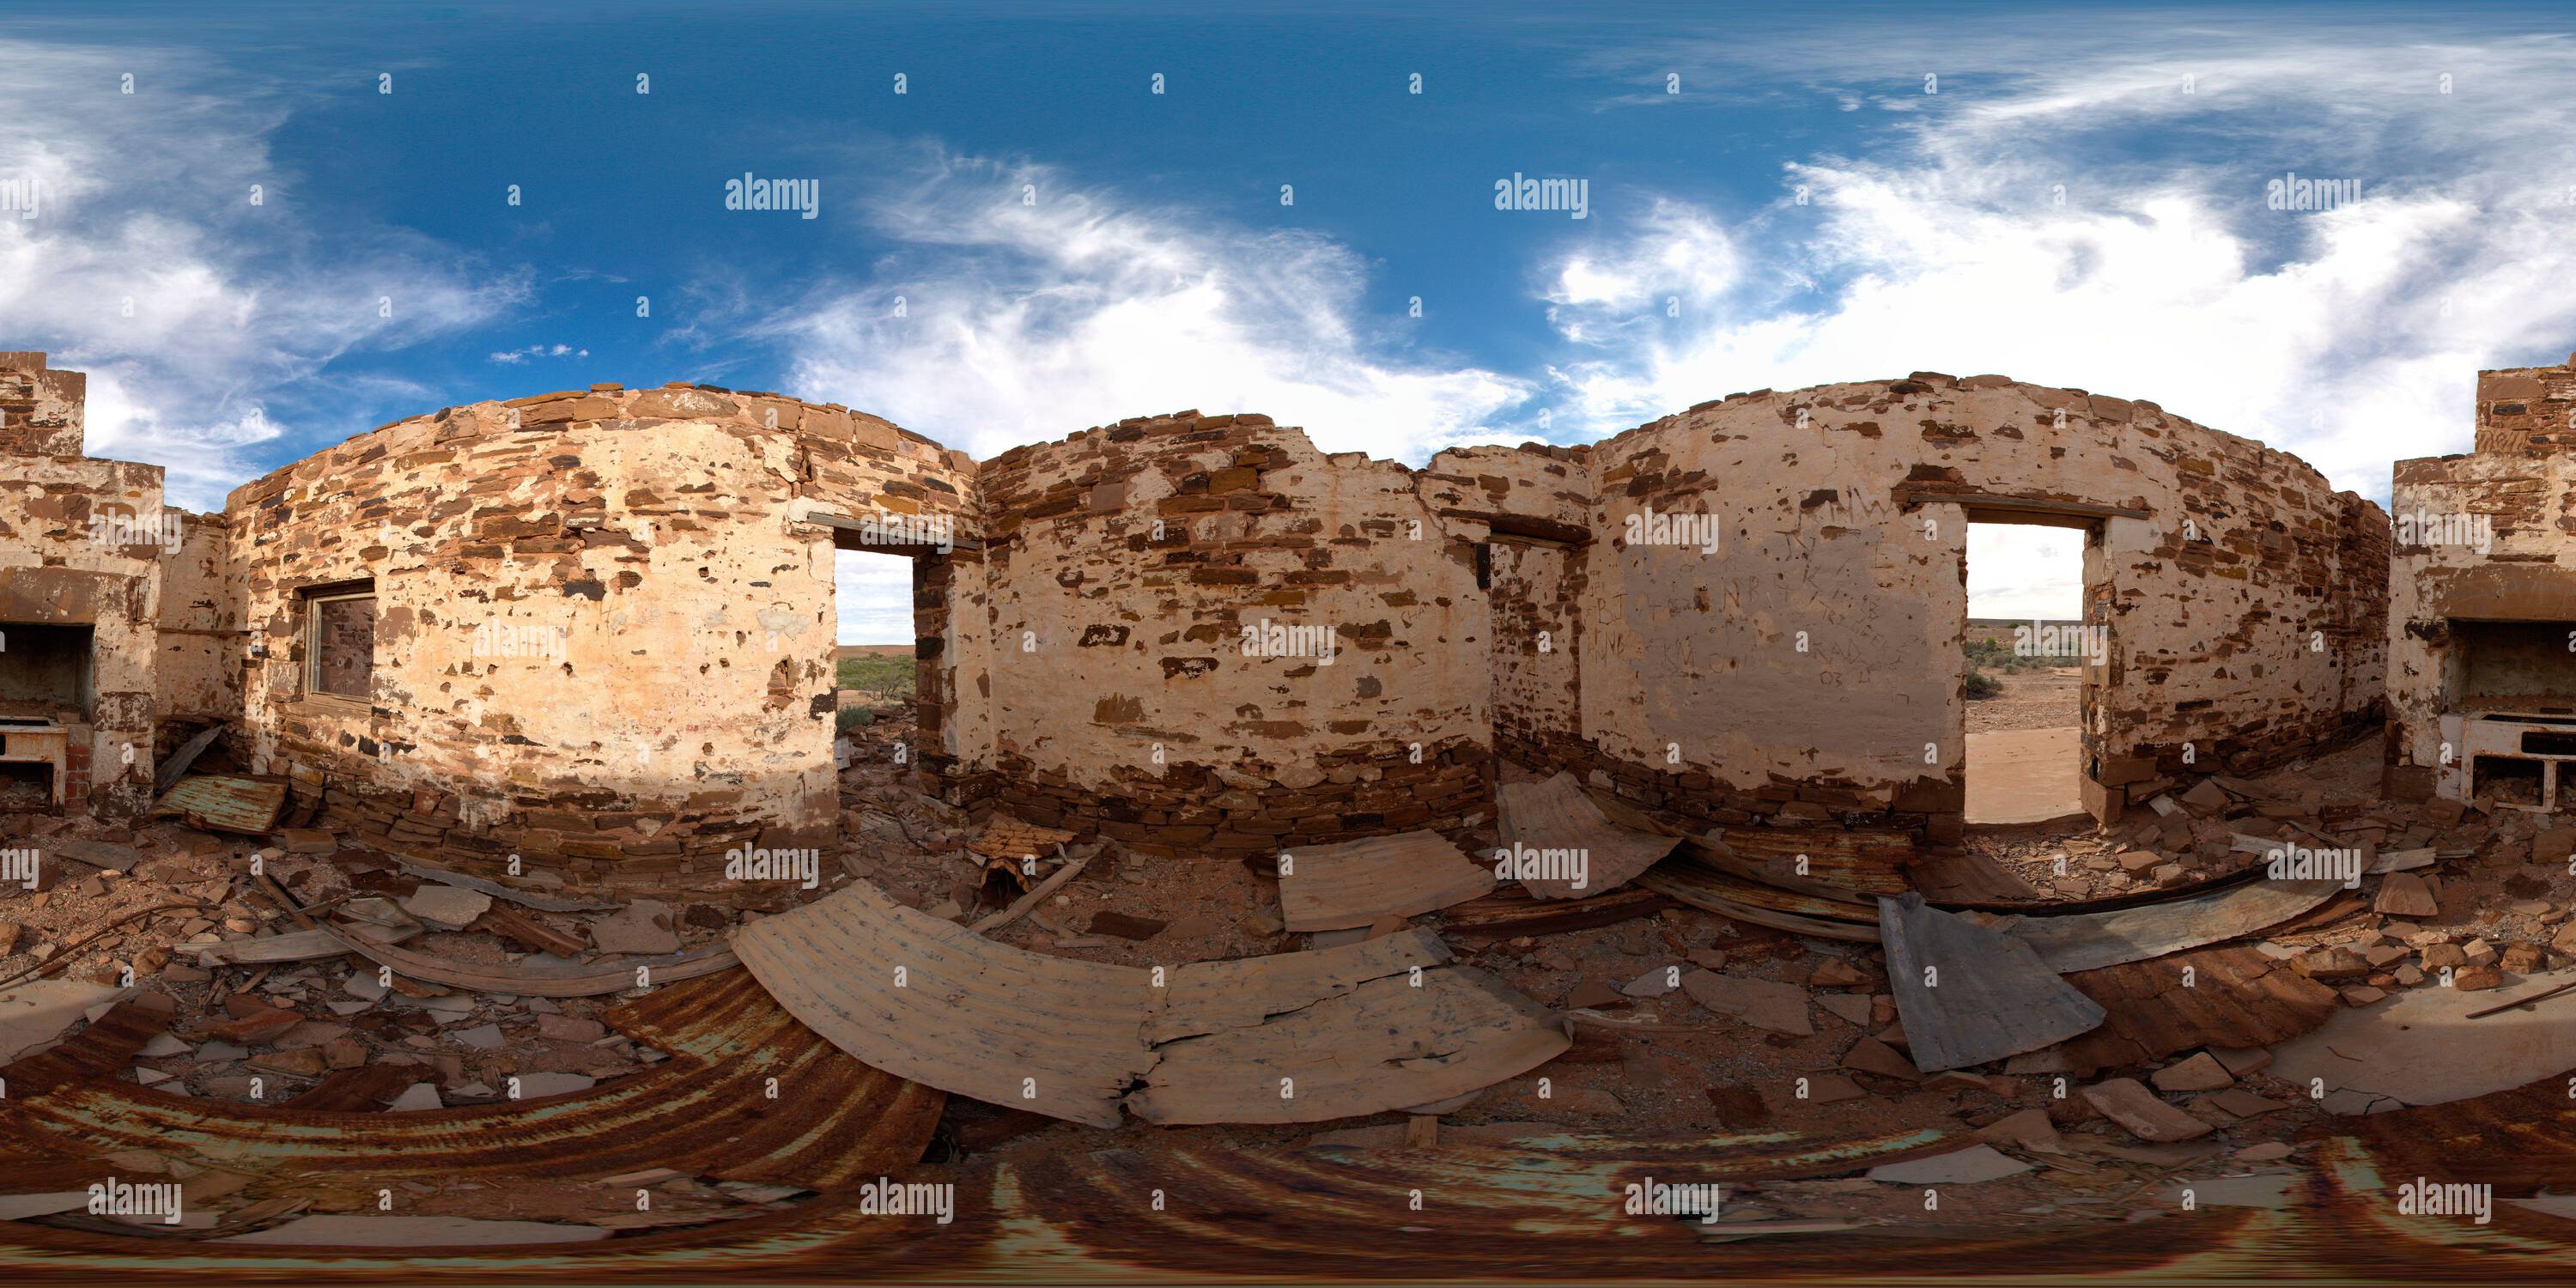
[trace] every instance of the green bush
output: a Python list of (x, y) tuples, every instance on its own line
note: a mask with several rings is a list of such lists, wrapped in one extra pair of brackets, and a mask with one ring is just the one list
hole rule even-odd
[(877, 655), (873, 654), (839, 660), (837, 671), (837, 688), (867, 692), (882, 700), (905, 700), (915, 695), (916, 660), (907, 654)]
[(1967, 696), (1973, 699), (1994, 696), (2002, 691), (2001, 683), (1982, 670), (1976, 661), (1971, 660), (1966, 677)]
[(862, 706), (844, 708), (838, 711), (836, 718), (836, 733), (846, 733), (854, 728), (872, 725), (875, 717), (872, 709)]

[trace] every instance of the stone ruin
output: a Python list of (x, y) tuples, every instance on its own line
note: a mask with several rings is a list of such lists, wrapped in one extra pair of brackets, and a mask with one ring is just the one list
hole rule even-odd
[(1460, 833), (1492, 820), (1498, 757), (1716, 825), (1834, 819), (1953, 843), (1963, 829), (1965, 540), (1971, 520), (2082, 529), (2087, 624), (2107, 628), (2107, 650), (2085, 661), (2080, 750), (2083, 806), (2104, 823), (2208, 772), (2249, 773), (2386, 728), (2394, 784), (2463, 791), (2440, 688), (2468, 621), (2559, 621), (2568, 597), (2566, 368), (2483, 376), (2478, 454), (2398, 466), (2398, 507), (2504, 504), (2495, 558), (2400, 543), (2391, 618), (2389, 516), (2289, 455), (2121, 397), (1940, 374), (1728, 396), (1590, 445), (1445, 450), (1419, 469), (1315, 446), (1259, 414), (1142, 416), (977, 461), (859, 410), (699, 385), (573, 390), (450, 408), (384, 425), (235, 489), (220, 515), (164, 507), (159, 468), (82, 456), (82, 375), (0, 354), (0, 708), (56, 808), (129, 818), (151, 804), (157, 762), (213, 724), (250, 772), (289, 778), (295, 800), (358, 841), (465, 872), (634, 889), (703, 887), (728, 848), (814, 844), (834, 835), (834, 550), (877, 550), (914, 558), (920, 782), (931, 794), (1164, 856), (1223, 856), (1424, 828)]

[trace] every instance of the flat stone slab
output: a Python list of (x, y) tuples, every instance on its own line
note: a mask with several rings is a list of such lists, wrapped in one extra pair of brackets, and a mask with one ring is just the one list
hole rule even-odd
[(480, 892), (431, 882), (425, 883), (401, 905), (405, 912), (427, 925), (449, 930), (464, 930), (491, 907), (492, 897)]

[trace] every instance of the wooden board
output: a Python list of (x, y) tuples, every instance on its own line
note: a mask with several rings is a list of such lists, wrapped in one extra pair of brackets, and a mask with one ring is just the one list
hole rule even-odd
[(1501, 838), (1505, 848), (1523, 847), (1540, 852), (1569, 852), (1583, 856), (1582, 881), (1544, 877), (1521, 880), (1523, 887), (1540, 899), (1572, 899), (1595, 895), (1624, 886), (1678, 846), (1680, 837), (1628, 829), (1613, 823), (1570, 773), (1561, 772), (1542, 782), (1505, 784), (1498, 793)]
[(1928, 907), (1918, 894), (1880, 900), (1880, 936), (1886, 950), (1889, 981), (1915, 1066), (1927, 1073), (1966, 1067), (2057, 1044), (2103, 1024), (2105, 1008), (2059, 979), (2030, 948), (1957, 915)]
[(289, 786), (284, 778), (205, 775), (186, 779), (164, 794), (148, 813), (149, 817), (175, 817), (198, 829), (262, 837), (269, 836), (286, 801)]
[(1285, 929), (1296, 932), (1366, 927), (1382, 916), (1412, 916), (1457, 905), (1495, 890), (1493, 870), (1480, 865), (1438, 833), (1426, 830), (1324, 846), (1297, 847), (1281, 855), (1280, 897)]
[(1437, 936), (1417, 930), (1339, 948), (1149, 970), (1050, 957), (995, 942), (896, 902), (862, 881), (799, 909), (748, 924), (732, 940), (745, 965), (789, 1011), (844, 1051), (890, 1073), (991, 1103), (1105, 1127), (1119, 1124), (1123, 1107), (1158, 1122), (1306, 1122), (1420, 1105), (1490, 1085), (1551, 1059), (1569, 1044), (1549, 1013), (1478, 971), (1454, 966)]

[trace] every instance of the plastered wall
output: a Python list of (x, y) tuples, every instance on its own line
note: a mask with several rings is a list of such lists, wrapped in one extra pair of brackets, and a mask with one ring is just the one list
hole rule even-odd
[(2576, 623), (2576, 436), (2567, 431), (2576, 414), (2576, 357), (2567, 366), (2481, 371), (2477, 396), (2477, 449), (2473, 454), (2398, 461), (2393, 468), (2392, 506), (2398, 526), (2392, 564), (2389, 645), (2388, 786), (2395, 793), (2418, 798), (2437, 793), (2460, 799), (2468, 786), (2456, 720), (2446, 729), (2447, 678), (2461, 657), (2456, 622)]
[[(91, 628), (90, 710), (70, 717), (54, 711), (24, 713), (68, 723), (71, 734), (65, 778), (68, 807), (109, 817), (132, 817), (150, 806), (153, 767), (161, 545), (141, 540), (137, 520), (156, 519), (163, 512), (161, 467), (80, 457), (79, 373), (44, 371), (42, 354), (0, 354), (0, 390), (26, 379), (40, 389), (70, 390), (71, 403), (43, 403), (35, 419), (55, 422), (42, 437), (0, 437), (0, 456), (0, 665), (6, 665), (8, 624)], [(25, 425), (19, 405), (5, 406), (10, 426)]]
[[(265, 653), (243, 685), (255, 768), (284, 774), (384, 847), (478, 870), (519, 868), (575, 884), (703, 884), (729, 847), (816, 844), (834, 834), (837, 805), (832, 758), (835, 533), (812, 515), (964, 508), (964, 473), (945, 450), (844, 410), (690, 385), (640, 391), (599, 388), (455, 408), (386, 426), (236, 490), (227, 511), (251, 640)], [(307, 690), (304, 619), (308, 594), (366, 587), (377, 597), (373, 690), (363, 701)]]
[(1486, 645), (1489, 612), (1476, 583), (1474, 542), (1405, 467), (1356, 454), (1322, 455), (1302, 433), (1257, 416), (1184, 414), (1136, 419), (1005, 453), (984, 464), (979, 477), (986, 522), (992, 730), (1005, 801), (1025, 815), (1120, 839), (1151, 853), (1231, 854), (1408, 828), (1471, 826), (1490, 815), (1491, 685)]
[[(1954, 831), (1964, 795), (1964, 541), (1969, 517), (2044, 518), (2095, 530), (2086, 565), (2109, 647), (2087, 693), (2083, 736), (2090, 805), (2107, 818), (2195, 772), (2254, 769), (2376, 724), (2384, 680), (2385, 520), (2372, 504), (2332, 488), (2297, 458), (2168, 415), (2153, 404), (1977, 377), (1919, 373), (1912, 378), (1733, 396), (1592, 445), (1586, 458), (1599, 495), (1571, 609), (1580, 620), (1579, 754), (1558, 757), (1643, 800), (1730, 823), (1777, 813), (1790, 803)], [(1714, 549), (1699, 521), (1656, 529), (1654, 516), (1713, 516)]]

